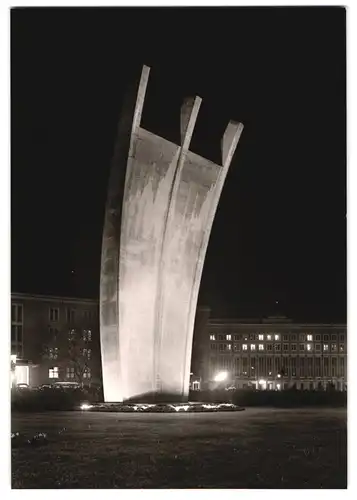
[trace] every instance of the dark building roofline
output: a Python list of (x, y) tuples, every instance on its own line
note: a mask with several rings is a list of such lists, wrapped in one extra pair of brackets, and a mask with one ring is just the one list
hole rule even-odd
[(253, 319), (255, 320), (239, 319), (210, 319), (208, 323), (210, 327), (211, 326), (224, 326), (235, 327), (244, 326), (251, 327), (260, 326), (258, 327), (267, 326), (265, 327), (272, 326), (277, 327), (281, 326), (294, 328), (298, 328), (302, 327), (307, 328), (309, 327), (314, 328), (324, 328), (328, 327), (333, 328), (345, 328), (348, 326), (344, 323), (308, 323), (300, 322), (296, 323), (290, 320), (285, 322), (279, 321), (269, 321), (261, 320)]
[(11, 293), (11, 298), (15, 300), (23, 299), (28, 300), (33, 300), (62, 303), (70, 303), (98, 305), (99, 307), (99, 300), (93, 299), (82, 298), (66, 297), (58, 296), (44, 295), (24, 293), (18, 293), (14, 292), (16, 293)]

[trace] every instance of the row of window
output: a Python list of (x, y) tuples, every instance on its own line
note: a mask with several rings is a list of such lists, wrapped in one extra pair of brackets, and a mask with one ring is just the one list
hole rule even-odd
[[(72, 323), (74, 323), (78, 317), (79, 313), (82, 313), (82, 317), (86, 320), (91, 320), (95, 315), (95, 311), (91, 310), (85, 310), (81, 311), (69, 308), (67, 308), (66, 311), (66, 318), (67, 322)], [(49, 312), (49, 318), (51, 322), (58, 322), (59, 320), (59, 308), (57, 307), (50, 307)]]
[[(59, 355), (59, 348), (54, 348), (50, 347), (48, 350), (48, 357), (51, 359), (58, 359)], [(92, 350), (90, 349), (85, 348), (80, 350), (80, 355), (88, 359), (88, 361), (91, 357)]]
[[(271, 340), (280, 341), (282, 336), (283, 341), (297, 341), (297, 336), (300, 341), (306, 341), (310, 342), (315, 341), (322, 341), (320, 340), (329, 341), (331, 337), (331, 341), (337, 341), (337, 335), (335, 334), (330, 335), (326, 334), (322, 335), (318, 334), (315, 335), (311, 334), (299, 334), (299, 336), (295, 334), (285, 334), (281, 336), (280, 334), (241, 334), (243, 335), (237, 334), (234, 335), (230, 334), (217, 334), (210, 334), (210, 340), (214, 341), (217, 340), (221, 341), (224, 340), (231, 341), (246, 340), (273, 341)], [(339, 338), (340, 342), (345, 340), (345, 335), (340, 333)]]
[[(86, 320), (92, 320), (95, 316), (95, 310), (78, 310), (70, 308), (66, 308), (66, 318), (67, 322), (72, 323), (78, 318), (78, 314), (82, 313), (82, 317)], [(11, 304), (11, 324), (23, 324), (23, 304)], [(59, 322), (59, 307), (49, 307), (49, 320), (52, 322)]]
[(252, 377), (274, 377), (286, 377), (346, 377), (345, 370), (346, 367), (344, 358), (331, 357), (321, 358), (306, 357), (302, 358), (296, 357), (286, 359), (278, 357), (254, 358), (233, 358), (228, 357), (222, 358), (211, 358), (210, 369), (212, 375), (221, 370), (226, 370), (231, 375), (238, 376), (240, 375)]
[[(49, 378), (52, 379), (58, 379), (59, 377), (59, 367), (54, 367), (49, 369)], [(75, 371), (74, 367), (67, 367), (66, 370), (66, 378), (69, 379), (74, 379), (75, 377)], [(83, 378), (87, 379), (91, 378), (91, 371), (89, 367), (85, 367), (83, 374)]]
[[(68, 340), (72, 341), (72, 340), (81, 338), (84, 341), (91, 341), (92, 339), (92, 331), (90, 330), (84, 330), (82, 331), (74, 329), (72, 329), (68, 331)], [(58, 337), (59, 333), (59, 332), (58, 328), (50, 326), (48, 330), (49, 332), (49, 336), (52, 337)]]
[[(211, 343), (211, 350), (230, 351), (240, 351), (242, 347), (242, 351), (257, 351), (273, 351), (280, 352), (282, 349), (284, 352), (291, 351), (297, 351), (297, 344), (257, 344), (229, 344), (219, 343), (221, 344)], [(331, 345), (327, 344), (309, 344), (311, 343), (304, 344), (300, 343), (299, 346), (299, 351), (302, 352), (306, 351), (311, 352), (315, 350), (317, 352), (345, 352), (345, 348), (344, 344), (338, 344), (332, 343)]]

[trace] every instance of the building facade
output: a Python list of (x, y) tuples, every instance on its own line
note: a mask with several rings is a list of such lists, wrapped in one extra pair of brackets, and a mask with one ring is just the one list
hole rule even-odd
[(11, 357), (14, 375), (14, 383), (26, 383), (31, 386), (57, 382), (77, 382), (89, 385), (96, 383), (101, 383), (101, 364), (99, 334), (98, 301), (94, 300), (13, 293), (11, 297)]
[(294, 387), (307, 390), (326, 389), (333, 386), (337, 390), (347, 390), (347, 339), (346, 324), (297, 324), (283, 317), (274, 317), (259, 321), (234, 321), (209, 319), (205, 328), (201, 329), (200, 336), (201, 351), (200, 374), (203, 387), (218, 387), (223, 385), (227, 387), (278, 390)]
[[(272, 390), (280, 390), (295, 387), (299, 389), (326, 389), (333, 386), (337, 390), (345, 390), (347, 386), (347, 333), (345, 324), (297, 324), (284, 317), (273, 317), (261, 320), (231, 320), (210, 318), (210, 308), (198, 307), (196, 315), (192, 352), (190, 386), (192, 390), (223, 387), (250, 388)], [(31, 386), (58, 382), (78, 382), (88, 385), (102, 383), (99, 326), (99, 302), (95, 300), (13, 293), (11, 297), (11, 363), (14, 374), (16, 369), (16, 383), (26, 383)], [(216, 380), (222, 374), (226, 375), (223, 380)]]

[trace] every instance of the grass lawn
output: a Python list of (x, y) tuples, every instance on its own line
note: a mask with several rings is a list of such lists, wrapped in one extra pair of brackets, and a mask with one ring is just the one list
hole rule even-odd
[(24, 446), (12, 449), (12, 488), (264, 488), (345, 488), (347, 484), (347, 438), (345, 409), (293, 409), (249, 408), (242, 412), (221, 413), (159, 414), (94, 413), (88, 412), (52, 412), (37, 414), (16, 413), (12, 414), (12, 431), (31, 437), (38, 432), (48, 432), (48, 444), (40, 447)]

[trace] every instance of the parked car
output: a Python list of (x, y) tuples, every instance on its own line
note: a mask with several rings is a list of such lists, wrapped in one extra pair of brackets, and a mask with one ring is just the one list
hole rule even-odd
[(77, 389), (81, 388), (81, 384), (80, 384), (77, 382), (57, 382), (53, 384), (53, 387), (57, 389), (61, 388), (62, 389)]

